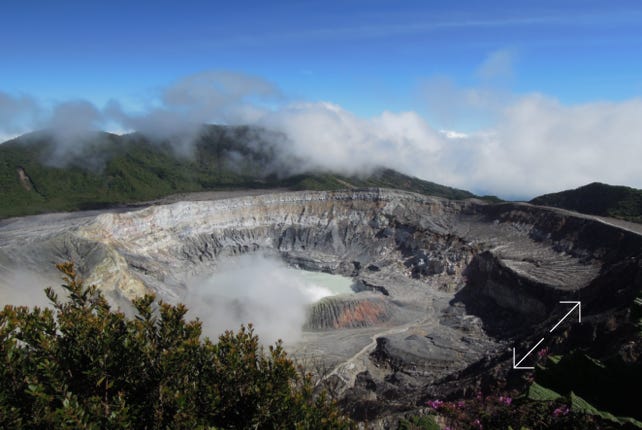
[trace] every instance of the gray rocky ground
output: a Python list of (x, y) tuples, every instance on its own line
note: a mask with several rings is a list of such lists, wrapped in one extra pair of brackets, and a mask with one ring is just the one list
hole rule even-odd
[(329, 298), (311, 308), (301, 341), (287, 345), (289, 351), (318, 375), (319, 382), (332, 391), (359, 418), (372, 419), (415, 408), (428, 396), (465, 391), (475, 375), (494, 369), (510, 369), (510, 348), (525, 346), (565, 311), (559, 300), (582, 300), (585, 318), (598, 318), (626, 305), (642, 281), (640, 266), (642, 239), (638, 226), (552, 209), (517, 203), (487, 204), (478, 200), (452, 201), (392, 190), (375, 189), (331, 192), (283, 192), (240, 196), (209, 194), (144, 207), (110, 211), (44, 215), (0, 221), (0, 271), (5, 289), (22, 287), (14, 282), (26, 274), (55, 283), (57, 279), (53, 263), (73, 259), (88, 281), (100, 285), (113, 303), (126, 307), (128, 300), (146, 292), (154, 292), (163, 300), (178, 301), (186, 291), (188, 279), (214, 271), (221, 258), (259, 251), (280, 255), (290, 266), (351, 276), (357, 281), (355, 294)]

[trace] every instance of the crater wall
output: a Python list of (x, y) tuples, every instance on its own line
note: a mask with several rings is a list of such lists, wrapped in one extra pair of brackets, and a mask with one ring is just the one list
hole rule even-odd
[(179, 301), (188, 287), (188, 280), (215, 271), (223, 258), (257, 251), (277, 255), (294, 267), (353, 276), (360, 293), (324, 299), (311, 308), (303, 341), (291, 348), (295, 355), (321, 357), (346, 399), (376, 399), (383, 402), (414, 402), (405, 395), (422, 385), (457, 388), (441, 382), (483, 370), (492, 359), (505, 360), (507, 346), (558, 316), (559, 300), (582, 298), (585, 315), (597, 317), (627, 306), (642, 287), (642, 236), (634, 229), (628, 229), (602, 219), (561, 210), (516, 203), (488, 204), (477, 200), (453, 201), (392, 190), (372, 189), (329, 192), (289, 192), (216, 200), (182, 202), (119, 212), (95, 212), (29, 217), (0, 221), (0, 273), (6, 281), (15, 270), (39, 272), (58, 282), (53, 263), (73, 259), (88, 282), (97, 282), (117, 305), (146, 292), (155, 292), (162, 300)]

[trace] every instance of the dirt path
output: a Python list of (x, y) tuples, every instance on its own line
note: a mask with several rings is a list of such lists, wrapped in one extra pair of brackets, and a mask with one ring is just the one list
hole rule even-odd
[(364, 347), (346, 361), (338, 365), (329, 373), (323, 378), (326, 379), (334, 375), (340, 378), (346, 384), (346, 388), (353, 386), (357, 375), (367, 369), (368, 356), (371, 351), (374, 350), (377, 344), (377, 338), (388, 335), (401, 333), (407, 331), (411, 328), (421, 325), (426, 324), (429, 320), (415, 320), (415, 321), (398, 326), (376, 333), (371, 336), (371, 342)]

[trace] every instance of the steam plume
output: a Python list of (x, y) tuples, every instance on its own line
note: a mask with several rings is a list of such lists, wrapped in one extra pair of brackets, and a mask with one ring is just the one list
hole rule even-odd
[(190, 310), (190, 317), (199, 317), (203, 322), (204, 333), (212, 338), (216, 337), (227, 329), (236, 330), (243, 324), (253, 323), (257, 333), (262, 341), (268, 344), (280, 339), (291, 342), (299, 339), (306, 319), (307, 306), (325, 296), (334, 294), (328, 289), (311, 283), (276, 259), (259, 254), (248, 254), (222, 261), (215, 275), (190, 281), (184, 301)]

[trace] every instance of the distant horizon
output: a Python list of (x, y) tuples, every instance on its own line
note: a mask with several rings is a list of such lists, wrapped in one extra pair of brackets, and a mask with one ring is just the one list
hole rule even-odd
[(384, 162), (400, 172), (445, 185), (510, 198), (539, 195), (598, 182), (642, 188), (642, 171), (635, 161), (642, 158), (642, 64), (636, 57), (642, 50), (642, 3), (629, 0), (615, 3), (580, 0), (518, 4), (495, 0), (481, 3), (470, 0), (459, 1), (456, 6), (411, 0), (402, 4), (386, 0), (244, 2), (231, 4), (193, 0), (173, 4), (115, 1), (99, 5), (73, 0), (55, 4), (44, 0), (10, 1), (2, 5), (5, 22), (0, 30), (0, 141), (42, 128), (52, 128), (67, 137), (91, 128), (119, 133), (135, 130), (163, 136), (179, 132), (193, 123), (210, 123), (256, 125), (287, 134), (292, 143), (288, 150), (309, 164), (340, 171), (356, 171)]
[[(533, 196), (522, 196), (502, 197), (492, 192), (480, 192), (473, 189), (463, 189), (463, 191), (471, 192), (479, 197), (490, 196), (494, 196), (502, 198), (502, 200), (513, 202), (528, 202), (535, 198), (548, 194), (554, 194), (559, 192), (572, 190), (594, 184), (602, 184), (615, 187), (626, 187), (638, 189), (624, 184), (611, 184), (597, 181), (593, 181), (571, 188), (553, 190)], [(122, 132), (114, 132), (106, 130), (89, 130), (86, 135), (81, 136), (82, 139), (93, 133), (105, 133), (121, 137), (124, 136), (137, 133), (145, 133), (134, 130)], [(50, 133), (53, 138), (53, 130), (43, 128), (18, 135), (6, 140), (0, 141), (0, 145), (23, 137), (31, 134), (46, 133)], [(230, 125), (210, 123), (204, 123), (200, 126), (232, 127), (244, 127), (248, 125)], [(413, 177), (430, 182), (434, 182), (429, 179), (419, 177), (414, 175), (408, 174), (408, 176)], [(373, 169), (373, 171), (377, 169), (389, 169), (396, 170), (383, 165)], [(457, 188), (449, 184), (442, 183), (437, 184)], [(331, 173), (342, 174), (342, 172), (329, 172)], [(149, 138), (153, 136), (145, 136)], [(441, 132), (446, 132), (442, 130)]]

